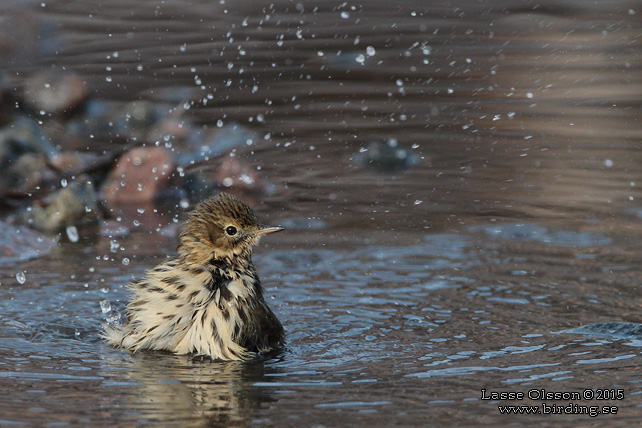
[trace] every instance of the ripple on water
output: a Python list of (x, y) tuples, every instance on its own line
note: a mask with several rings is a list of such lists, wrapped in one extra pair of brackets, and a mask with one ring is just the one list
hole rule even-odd
[(642, 340), (642, 324), (623, 322), (608, 322), (604, 323), (598, 323), (586, 325), (575, 328), (562, 331), (557, 333), (576, 334), (617, 339), (623, 339)]
[[(267, 298), (275, 297), (272, 303), (287, 329), (289, 342), (295, 361), (298, 355), (314, 355), (306, 364), (334, 365), (352, 361), (365, 362), (404, 355), (406, 351), (399, 344), (404, 332), (413, 331), (422, 337), (427, 336), (451, 315), (447, 310), (429, 300), (437, 290), (459, 287), (468, 280), (462, 275), (448, 276), (454, 268), (459, 272), (477, 263), (474, 253), (469, 251), (467, 238), (456, 235), (430, 235), (416, 245), (396, 247), (371, 247), (356, 251), (302, 250), (257, 254), (257, 261), (263, 278), (269, 278), (268, 284), (280, 284), (279, 290), (267, 287)], [(42, 354), (44, 348), (52, 359), (96, 352), (101, 325), (107, 319), (119, 315), (128, 294), (122, 287), (131, 277), (131, 269), (108, 265), (90, 274), (101, 279), (97, 284), (90, 278), (70, 282), (67, 276), (62, 282), (59, 274), (32, 278), (41, 284), (36, 288), (13, 288), (0, 290), (0, 335), (4, 336), (0, 347), (25, 354)], [(423, 346), (432, 346), (426, 340)]]
[[(427, 236), (415, 245), (395, 247), (369, 247), (349, 252), (308, 250), (275, 252), (257, 257), (260, 271), (265, 278), (279, 277), (280, 283), (276, 311), (285, 321), (289, 343), (294, 355), (307, 355), (305, 364), (324, 366), (358, 361), (364, 364), (379, 360), (406, 356), (418, 347), (430, 348), (436, 343), (429, 340), (432, 332), (451, 316), (450, 310), (432, 299), (438, 299), (439, 290), (458, 288), (470, 282), (461, 272), (478, 263), (476, 253), (469, 248), (469, 241), (465, 236), (444, 234)], [(414, 336), (413, 346), (402, 344)], [(453, 271), (459, 272), (458, 276), (451, 276)]]
[(560, 363), (546, 363), (542, 364), (525, 365), (505, 367), (493, 366), (461, 366), (430, 370), (423, 372), (409, 374), (405, 377), (425, 378), (436, 377), (448, 377), (455, 376), (470, 375), (481, 372), (500, 371), (518, 371), (522, 372), (545, 367), (552, 367), (560, 365)]
[(551, 231), (547, 228), (533, 223), (506, 223), (499, 224), (475, 226), (469, 227), (468, 231), (475, 232), (483, 232), (494, 238), (506, 240), (523, 241), (528, 242), (533, 241), (556, 246), (602, 246), (610, 244), (612, 242), (611, 238), (603, 234), (595, 232), (567, 231), (563, 230)]
[(98, 287), (86, 288), (82, 284), (71, 285), (60, 282), (56, 283), (55, 277), (52, 285), (43, 285), (38, 288), (17, 288), (0, 290), (0, 313), (4, 314), (0, 322), (0, 335), (4, 336), (0, 348), (9, 349), (15, 352), (32, 353), (38, 354), (46, 350), (47, 355), (58, 357), (75, 356), (95, 351), (95, 344), (100, 341), (99, 334), (101, 324), (104, 320), (100, 302), (104, 300), (105, 294)]

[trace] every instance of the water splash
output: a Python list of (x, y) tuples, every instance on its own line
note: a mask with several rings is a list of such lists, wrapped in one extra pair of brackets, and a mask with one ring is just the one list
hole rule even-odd
[(66, 234), (69, 240), (74, 243), (78, 242), (79, 238), (79, 234), (77, 229), (76, 226), (71, 225), (66, 227)]
[(24, 284), (26, 281), (26, 276), (24, 272), (20, 271), (16, 273), (15, 277), (19, 284)]

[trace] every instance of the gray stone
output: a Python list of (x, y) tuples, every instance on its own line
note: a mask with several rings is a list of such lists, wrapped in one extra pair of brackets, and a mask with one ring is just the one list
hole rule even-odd
[(10, 225), (0, 220), (0, 266), (3, 266), (45, 255), (49, 253), (50, 249), (56, 246), (55, 242), (35, 231), (33, 231), (21, 226)]
[(32, 227), (38, 230), (48, 232), (58, 232), (63, 230), (68, 226), (76, 226), (98, 222), (97, 208), (97, 194), (90, 178), (83, 174), (66, 187), (52, 193), (39, 203), (34, 205), (24, 213), (26, 222)]
[(0, 130), (0, 190), (22, 192), (31, 190), (52, 173), (47, 166), (47, 159), (58, 153), (51, 143), (42, 133), (36, 123), (26, 118), (20, 118)]
[(399, 145), (395, 140), (371, 140), (366, 146), (361, 149), (359, 154), (355, 156), (356, 160), (362, 167), (380, 172), (386, 172), (390, 173), (403, 171), (417, 164), (419, 159), (409, 149)]

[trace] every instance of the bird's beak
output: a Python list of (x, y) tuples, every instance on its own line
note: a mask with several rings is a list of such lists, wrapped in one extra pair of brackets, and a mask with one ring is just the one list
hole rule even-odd
[(278, 226), (276, 227), (263, 227), (253, 233), (257, 236), (260, 236), (280, 231), (285, 229), (282, 227)]

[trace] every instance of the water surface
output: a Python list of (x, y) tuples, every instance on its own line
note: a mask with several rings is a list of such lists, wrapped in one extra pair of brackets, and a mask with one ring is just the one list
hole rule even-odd
[[(264, 240), (254, 256), (271, 305), (286, 327), (288, 342), (285, 351), (260, 363), (222, 363), (160, 353), (130, 354), (106, 347), (98, 338), (101, 322), (117, 317), (128, 297), (123, 285), (173, 252), (176, 240), (155, 230), (170, 217), (157, 218), (150, 209), (120, 218), (133, 233), (114, 240), (83, 229), (78, 243), (63, 243), (47, 257), (0, 267), (0, 426), (199, 426), (478, 425), (628, 426), (637, 423), (641, 404), (640, 340), (632, 323), (628, 334), (598, 334), (583, 325), (608, 322), (639, 323), (640, 241), (640, 141), (642, 9), (638, 1), (619, 1), (597, 4), (569, 1), (522, 5), (455, 1), (442, 4), (370, 2), (187, 2), (174, 0), (109, 3), (55, 1), (8, 8), (4, 13), (34, 17), (38, 31), (51, 31), (50, 44), (3, 56), (3, 69), (19, 77), (50, 66), (84, 75), (98, 97), (116, 103), (140, 99), (191, 102), (189, 117), (209, 128), (237, 121), (262, 137), (253, 145), (237, 148), (235, 155), (256, 167), (275, 192), (253, 202), (265, 223), (289, 225), (289, 231)], [(501, 415), (496, 401), (481, 400), (481, 391), (623, 389), (624, 400), (582, 400), (579, 405), (618, 405), (618, 415)], [(417, 165), (388, 174), (362, 168), (355, 156), (374, 138), (395, 139), (417, 157)], [(108, 136), (79, 149), (96, 151), (122, 142)], [(542, 405), (541, 399), (511, 403)], [(567, 405), (569, 401), (543, 401), (548, 405)]]

